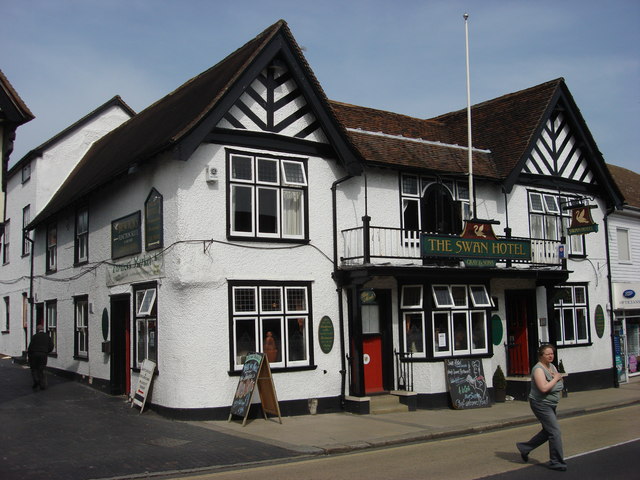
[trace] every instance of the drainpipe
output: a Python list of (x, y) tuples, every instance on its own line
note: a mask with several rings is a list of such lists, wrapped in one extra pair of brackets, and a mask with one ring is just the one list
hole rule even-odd
[(33, 295), (34, 273), (34, 240), (29, 237), (27, 229), (23, 229), (23, 243), (27, 240), (30, 244), (30, 269), (29, 292), (29, 296), (28, 300), (30, 307), (30, 320), (29, 324), (30, 328), (26, 333), (25, 344), (25, 353), (28, 349), (28, 344), (30, 339), (33, 334), (34, 330), (34, 300)]
[(609, 231), (608, 216), (613, 213), (615, 207), (607, 209), (604, 216), (605, 236), (605, 241), (607, 265), (607, 269), (608, 291), (610, 310), (609, 314), (610, 318), (612, 357), (614, 381), (613, 382), (615, 388), (619, 388), (619, 383), (616, 364), (615, 353), (614, 315), (612, 287), (611, 263), (609, 241)]
[(343, 289), (342, 288), (342, 280), (339, 275), (338, 268), (338, 264), (337, 213), (337, 207), (336, 192), (338, 184), (350, 179), (354, 176), (350, 174), (333, 182), (331, 187), (332, 195), (333, 238), (333, 278), (337, 285), (338, 306), (340, 339), (341, 375), (341, 383), (340, 400), (341, 408), (344, 409), (346, 385), (346, 358), (345, 345), (344, 322), (344, 312), (342, 298)]

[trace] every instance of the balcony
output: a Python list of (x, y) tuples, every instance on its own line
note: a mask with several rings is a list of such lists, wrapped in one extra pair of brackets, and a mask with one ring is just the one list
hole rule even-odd
[[(371, 263), (399, 263), (400, 259), (409, 263), (422, 264), (423, 238), (421, 232), (394, 228), (371, 226), (365, 226), (342, 230), (343, 246), (342, 266), (361, 265)], [(523, 265), (538, 267), (562, 267), (563, 261), (559, 254), (561, 242), (551, 240), (508, 237), (498, 237), (498, 240), (510, 240), (530, 242), (531, 254), (525, 259), (493, 258), (497, 262), (506, 266)], [(442, 239), (452, 239), (447, 235), (442, 235)], [(430, 235), (432, 239), (438, 235)]]

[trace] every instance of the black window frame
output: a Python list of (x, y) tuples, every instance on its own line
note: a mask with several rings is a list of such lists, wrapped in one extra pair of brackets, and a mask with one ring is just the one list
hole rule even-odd
[[(265, 330), (269, 324), (275, 325), (279, 322), (279, 329), (273, 337), (278, 347), (277, 362), (271, 362), (273, 371), (291, 371), (315, 369), (313, 312), (312, 305), (312, 281), (264, 281), (257, 280), (253, 281), (228, 281), (229, 343), (229, 373), (233, 375), (242, 372), (242, 356), (253, 351), (260, 352), (264, 350), (264, 346), (269, 332)], [(237, 333), (236, 326), (238, 322), (253, 322), (254, 339), (249, 339), (254, 344), (241, 352), (237, 351), (236, 337)], [(237, 309), (235, 293), (240, 290), (254, 291), (253, 302), (254, 309)], [(302, 360), (291, 359), (292, 353), (299, 355), (300, 351), (292, 352), (293, 346), (291, 339), (295, 328), (303, 329), (299, 331), (302, 338), (302, 346), (307, 358)], [(304, 301), (297, 304), (307, 303), (303, 308), (294, 308), (294, 296), (290, 297), (288, 295), (304, 289)], [(281, 291), (277, 301), (273, 301), (271, 307), (263, 302), (269, 296), (269, 292)], [(301, 318), (305, 322), (300, 324)]]
[[(139, 370), (142, 366), (144, 360), (149, 359), (155, 362), (159, 371), (159, 337), (158, 296), (158, 286), (157, 282), (147, 282), (133, 285), (133, 326), (133, 357), (132, 361), (134, 369)], [(139, 324), (144, 325), (144, 339), (140, 339)], [(155, 350), (155, 358), (149, 356), (149, 348), (151, 344)], [(140, 357), (140, 346), (144, 345), (144, 355)], [(149, 335), (152, 330), (155, 335)]]
[[(57, 236), (57, 222), (55, 221), (47, 224), (46, 235), (46, 253), (45, 258), (46, 264), (45, 273), (52, 273), (57, 271), (57, 243), (58, 245)], [(51, 234), (53, 230), (55, 233), (55, 242), (51, 244)]]
[[(307, 158), (292, 156), (250, 152), (228, 149), (226, 153), (227, 185), (227, 238), (237, 240), (304, 243), (309, 242), (309, 180)], [(285, 192), (300, 192), (302, 203), (300, 210), (302, 231), (300, 235), (290, 235), (284, 233), (283, 200)], [(244, 191), (250, 194), (246, 201), (250, 202), (250, 212), (244, 212), (251, 224), (250, 230), (240, 230), (235, 228), (236, 217), (237, 213), (234, 207), (235, 191)], [(260, 194), (267, 194), (271, 192), (278, 192), (273, 198), (277, 205), (275, 210), (276, 218), (272, 223), (277, 232), (259, 231), (261, 223), (266, 227), (271, 223), (267, 220), (270, 216), (262, 216), (266, 219), (261, 221), (260, 206)], [(246, 178), (233, 177), (233, 159), (251, 158), (250, 176)], [(276, 180), (259, 179), (259, 165), (260, 161), (278, 163), (274, 171), (276, 175)], [(287, 164), (299, 165), (303, 181), (293, 181), (286, 183)]]
[[(574, 283), (566, 283), (555, 287), (553, 292), (552, 301), (553, 316), (552, 318), (555, 343), (558, 348), (563, 347), (573, 347), (588, 346), (592, 344), (590, 311), (589, 292), (588, 283), (580, 282)], [(565, 313), (570, 310), (572, 311), (571, 318), (572, 322), (573, 339), (566, 339), (566, 320)], [(586, 335), (586, 339), (579, 339), (579, 322), (577, 312), (581, 310), (584, 312), (583, 318), (585, 326)], [(561, 292), (562, 288), (571, 290), (571, 298), (569, 302)], [(577, 289), (581, 289), (584, 293), (584, 301), (578, 301), (576, 293)]]
[[(74, 233), (74, 265), (80, 265), (88, 263), (89, 259), (89, 226), (90, 224), (89, 205), (81, 205), (76, 211), (74, 215), (75, 220), (74, 222), (75, 226)], [(82, 231), (79, 231), (79, 222), (81, 215), (86, 212), (86, 230)], [(84, 241), (85, 256), (80, 257), (81, 242)]]

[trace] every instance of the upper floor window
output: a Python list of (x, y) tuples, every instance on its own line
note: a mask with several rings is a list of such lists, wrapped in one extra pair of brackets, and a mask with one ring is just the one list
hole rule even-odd
[(29, 233), (26, 228), (30, 221), (30, 205), (28, 205), (23, 208), (23, 220), (22, 224), (23, 230), (22, 255), (25, 256), (30, 254), (31, 248), (31, 242)]
[(30, 179), (31, 175), (31, 163), (29, 162), (22, 167), (22, 182), (23, 184), (27, 182)]
[(566, 240), (568, 253), (574, 255), (585, 255), (584, 235), (567, 235), (567, 230), (571, 223), (571, 211), (566, 207), (574, 198), (547, 193), (529, 191), (529, 211), (530, 233), (531, 238), (541, 240), (549, 240), (560, 241), (563, 236)]
[(306, 215), (307, 209), (307, 182), (306, 165), (302, 160), (278, 158), (262, 155), (230, 154), (228, 159), (230, 236), (283, 239), (304, 239), (307, 235)]
[(57, 270), (57, 225), (54, 223), (47, 225), (47, 239), (46, 262), (46, 272), (53, 272)]
[(622, 228), (617, 228), (616, 231), (617, 242), (618, 260), (620, 262), (627, 263), (631, 262), (631, 252), (629, 240), (629, 230)]
[(587, 289), (585, 285), (564, 285), (566, 286), (557, 287), (554, 299), (554, 326), (557, 345), (570, 345), (590, 342), (590, 335), (588, 309)]
[(233, 347), (232, 360), (232, 370), (241, 370), (246, 355), (251, 352), (264, 352), (271, 366), (285, 368), (310, 365), (312, 360), (311, 353), (312, 346), (310, 292), (310, 283), (268, 283), (260, 285), (252, 282), (247, 283), (243, 282), (230, 285), (231, 325), (231, 343)]
[(74, 353), (76, 358), (88, 358), (89, 341), (88, 332), (89, 323), (88, 322), (88, 297), (86, 296), (74, 297), (74, 329), (75, 333), (74, 340)]
[(439, 180), (429, 177), (422, 177), (411, 175), (402, 175), (401, 182), (402, 222), (404, 230), (421, 231), (436, 233), (449, 233), (456, 234), (462, 232), (462, 221), (471, 217), (468, 186), (463, 182), (451, 180)]
[(74, 259), (76, 264), (79, 263), (83, 263), (88, 261), (88, 228), (89, 216), (88, 207), (85, 206), (76, 211), (75, 226)]
[(10, 250), (10, 221), (6, 220), (5, 222), (3, 235), (2, 246), (2, 256), (3, 264), (9, 263), (10, 255), (9, 256)]

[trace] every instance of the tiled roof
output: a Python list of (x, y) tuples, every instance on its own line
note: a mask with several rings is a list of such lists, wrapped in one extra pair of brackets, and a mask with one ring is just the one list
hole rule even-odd
[(50, 215), (81, 198), (88, 193), (116, 177), (127, 172), (130, 166), (138, 162), (143, 162), (173, 146), (199, 123), (222, 97), (259, 51), (281, 28), (286, 27), (285, 21), (280, 20), (214, 66), (193, 78), (147, 108), (96, 142), (78, 164), (45, 208), (32, 220), (31, 225), (35, 225)]
[[(7, 119), (20, 125), (31, 120), (35, 117), (13, 87), (2, 71), (0, 69), (0, 87), (2, 90), (13, 108), (12, 108), (10, 113), (6, 108), (1, 110), (0, 115), (4, 116), (10, 114), (12, 117)], [(1, 106), (3, 102), (0, 102)]]
[[(475, 148), (490, 149), (497, 170), (502, 177), (508, 176), (529, 147), (551, 103), (564, 80), (560, 78), (530, 88), (506, 95), (472, 106), (471, 110), (472, 126), (472, 141)], [(465, 109), (436, 117), (432, 119), (443, 123), (449, 132), (449, 142), (467, 146), (467, 111)]]
[(640, 208), (640, 174), (625, 168), (609, 164), (606, 164), (614, 180), (624, 197), (626, 204), (636, 208)]

